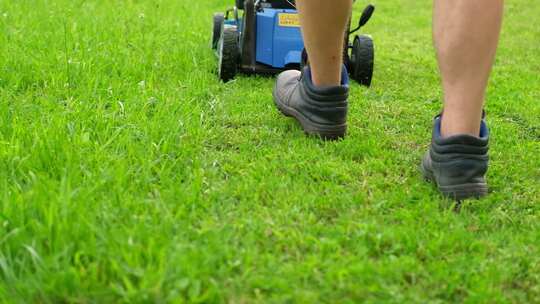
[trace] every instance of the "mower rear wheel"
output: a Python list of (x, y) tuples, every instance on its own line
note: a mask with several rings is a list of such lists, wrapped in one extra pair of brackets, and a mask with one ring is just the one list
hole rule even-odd
[(246, 0), (236, 0), (236, 5), (237, 9), (242, 10), (244, 9), (244, 1)]
[(351, 77), (360, 84), (365, 86), (370, 87), (372, 81), (374, 66), (374, 46), (372, 38), (364, 35), (359, 35), (361, 36), (356, 36), (353, 43), (353, 47), (350, 59), (351, 73)]
[(212, 45), (212, 49), (217, 49), (218, 43), (221, 35), (221, 31), (224, 23), (225, 15), (222, 13), (215, 13), (213, 17), (213, 26)]
[(231, 26), (223, 25), (221, 35), (218, 45), (218, 74), (223, 83), (233, 79), (237, 72), (239, 52), (238, 32), (236, 26)]

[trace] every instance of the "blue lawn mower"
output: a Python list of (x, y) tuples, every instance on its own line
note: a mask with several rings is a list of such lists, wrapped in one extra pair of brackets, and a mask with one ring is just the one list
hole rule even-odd
[[(308, 60), (305, 50), (297, 11), (293, 0), (236, 0), (235, 6), (224, 13), (216, 13), (213, 17), (213, 27), (212, 46), (218, 56), (218, 77), (225, 82), (230, 81), (240, 72), (248, 74), (274, 74), (289, 69), (300, 69)], [(374, 62), (374, 47), (372, 37), (364, 35), (355, 35), (351, 43), (351, 36), (355, 33), (369, 21), (375, 9), (373, 5), (368, 5), (364, 10), (357, 27), (353, 29), (349, 26), (344, 36), (344, 63), (352, 79), (361, 84), (369, 87), (372, 81)]]

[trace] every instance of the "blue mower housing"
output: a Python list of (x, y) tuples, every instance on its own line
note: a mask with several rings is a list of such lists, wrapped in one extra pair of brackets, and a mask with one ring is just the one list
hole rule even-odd
[(301, 62), (302, 52), (304, 48), (303, 40), (298, 22), (297, 13), (295, 10), (285, 9), (272, 9), (268, 8), (256, 13), (256, 21), (257, 25), (256, 34), (256, 61), (263, 64), (276, 68), (281, 69), (299, 67)]
[[(302, 65), (307, 63), (307, 54), (304, 49), (304, 44), (300, 28), (298, 13), (292, 0), (236, 0), (236, 6), (223, 13), (214, 14), (214, 23), (212, 45), (216, 52), (218, 59), (218, 75), (225, 82), (233, 79), (238, 72), (250, 74), (274, 74), (287, 69), (300, 69)], [(373, 72), (374, 54), (373, 43), (370, 37), (362, 35), (356, 36), (353, 42), (349, 42), (350, 35), (360, 29), (370, 18), (374, 10), (373, 6), (369, 5), (364, 11), (360, 20), (359, 26), (351, 31), (350, 27), (344, 35), (344, 62), (352, 78), (365, 85), (370, 85)]]

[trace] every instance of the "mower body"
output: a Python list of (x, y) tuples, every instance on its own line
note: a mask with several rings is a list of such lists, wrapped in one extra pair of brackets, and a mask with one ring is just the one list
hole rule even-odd
[[(304, 51), (304, 44), (301, 32), (298, 13), (294, 6), (294, 1), (280, 0), (236, 0), (236, 5), (231, 9), (227, 10), (225, 14), (215, 13), (214, 18), (214, 34), (212, 40), (214, 48), (218, 57), (218, 74), (223, 81), (231, 80), (239, 72), (250, 74), (274, 74), (287, 69), (300, 69), (302, 65), (307, 59), (307, 55)], [(368, 48), (359, 54), (372, 58), (360, 58), (356, 56), (371, 70), (367, 78), (363, 76), (365, 84), (370, 85), (373, 66), (373, 46), (370, 37)], [(350, 72), (355, 66), (350, 64), (349, 50), (361, 43), (349, 43), (349, 37), (355, 30), (350, 33), (349, 28), (344, 35), (344, 62)], [(371, 17), (371, 12), (365, 22)]]
[(298, 21), (298, 15), (295, 10), (275, 9), (268, 8), (256, 13), (256, 22), (257, 26), (256, 33), (256, 62), (280, 69), (292, 68), (300, 66), (302, 52), (304, 45)]
[[(255, 13), (255, 24), (256, 24), (254, 45), (246, 45), (247, 48), (254, 49), (255, 63), (265, 65), (247, 67), (247, 71), (258, 72), (269, 72), (273, 69), (280, 70), (299, 67), (301, 62), (302, 52), (304, 45), (301, 33), (297, 11), (293, 9), (285, 9), (263, 8)], [(236, 27), (241, 38), (244, 31), (243, 17), (237, 20), (229, 19), (224, 21), (225, 25), (231, 27)]]

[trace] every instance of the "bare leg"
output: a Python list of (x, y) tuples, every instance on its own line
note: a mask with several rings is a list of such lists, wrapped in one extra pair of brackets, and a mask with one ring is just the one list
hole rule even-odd
[(441, 131), (443, 137), (461, 134), (466, 134), (478, 136), (486, 88), (497, 48), (503, 13), (503, 0), (434, 0), (434, 19), (433, 28), (434, 40), (439, 62), (444, 92), (444, 108)]
[(309, 57), (313, 81), (316, 86), (330, 86), (339, 85), (341, 81), (341, 76), (343, 40), (343, 36), (350, 14), (352, 6), (352, 0), (296, 0), (297, 6), (299, 11), (304, 41)]

